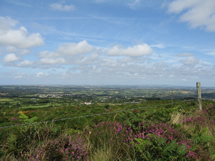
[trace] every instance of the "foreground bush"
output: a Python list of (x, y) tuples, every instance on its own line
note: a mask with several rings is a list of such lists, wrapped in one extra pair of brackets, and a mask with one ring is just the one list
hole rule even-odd
[(40, 148), (40, 145), (31, 156), (27, 156), (30, 158), (29, 161), (33, 161), (48, 160), (54, 161), (54, 160), (58, 161), (65, 160), (73, 160), (77, 161), (82, 160), (88, 160), (88, 148), (85, 143), (83, 139), (77, 134), (76, 136), (61, 136), (56, 139), (52, 140), (49, 140), (43, 143), (43, 144)]
[(91, 144), (93, 148), (98, 149), (106, 148), (110, 150), (112, 155), (109, 155), (109, 160), (164, 160), (210, 160), (210, 155), (207, 150), (202, 149), (201, 144), (197, 143), (180, 129), (176, 128), (172, 125), (168, 123), (143, 123), (139, 125), (139, 130), (135, 131), (125, 124), (123, 124), (116, 122), (103, 122), (97, 125), (90, 135)]

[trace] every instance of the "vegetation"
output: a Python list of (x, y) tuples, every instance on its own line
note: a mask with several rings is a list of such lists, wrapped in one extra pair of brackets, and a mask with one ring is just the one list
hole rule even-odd
[[(79, 91), (86, 90), (73, 88), (70, 89), (78, 92), (72, 95), (63, 95), (70, 92), (59, 87), (38, 89), (33, 90), (29, 87), (25, 90), (20, 87), (15, 90), (22, 90), (22, 94), (17, 93), (15, 97), (11, 96), (15, 87), (1, 87), (0, 93), (6, 93), (1, 95), (0, 102), (0, 149), (0, 160), (29, 160), (33, 161), (60, 160), (91, 160), (95, 161), (108, 160), (133, 160), (131, 161), (154, 160), (160, 161), (167, 160), (215, 160), (215, 104), (213, 100), (203, 100), (203, 111), (197, 110), (197, 105), (196, 100), (176, 99), (172, 101), (170, 92), (166, 90), (169, 94), (169, 99), (159, 98), (161, 99), (147, 99), (153, 97), (140, 97), (140, 95), (134, 95), (135, 89), (124, 89), (115, 88), (95, 90), (87, 90), (89, 98)], [(39, 97), (39, 94), (44, 94), (46, 90), (47, 94), (56, 94), (56, 91), (62, 95), (55, 95), (55, 97)], [(89, 105), (82, 104), (87, 101), (93, 103)], [(127, 94), (119, 95), (121, 91)], [(188, 96), (186, 92), (183, 98)], [(109, 93), (110, 97), (105, 95)], [(119, 93), (114, 92), (119, 91)]]

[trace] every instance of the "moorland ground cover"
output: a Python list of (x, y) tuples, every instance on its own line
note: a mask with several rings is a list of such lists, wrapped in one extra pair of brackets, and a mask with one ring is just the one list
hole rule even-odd
[[(67, 97), (59, 98), (37, 98), (33, 99), (30, 97), (13, 97), (7, 98), (1, 98), (1, 110), (0, 123), (1, 127), (0, 134), (0, 156), (1, 160), (93, 160), (190, 160), (215, 160), (215, 118), (215, 105), (214, 101), (208, 100), (203, 101), (203, 111), (197, 109), (197, 100), (182, 100), (160, 99), (149, 100), (145, 99), (139, 100), (133, 100), (130, 98), (124, 102), (122, 100), (114, 102), (116, 99), (103, 102), (94, 102), (90, 105), (81, 104), (87, 99), (75, 98), (79, 101)], [(90, 116), (88, 117), (78, 117), (80, 116)]]

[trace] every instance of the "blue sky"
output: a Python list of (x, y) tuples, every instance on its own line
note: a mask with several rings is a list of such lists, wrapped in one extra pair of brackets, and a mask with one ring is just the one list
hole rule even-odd
[(7, 85), (102, 85), (173, 85), (194, 86), (197, 81), (202, 82), (202, 86), (214, 86), (215, 72), (215, 1), (211, 0), (109, 0), (8, 0), (0, 0), (0, 85)]

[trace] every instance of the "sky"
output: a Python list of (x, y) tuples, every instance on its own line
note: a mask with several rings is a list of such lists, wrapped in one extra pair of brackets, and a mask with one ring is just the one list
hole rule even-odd
[(195, 86), (196, 82), (201, 82), (202, 86), (215, 87), (215, 0), (0, 0), (0, 85), (158, 85), (181, 86)]

